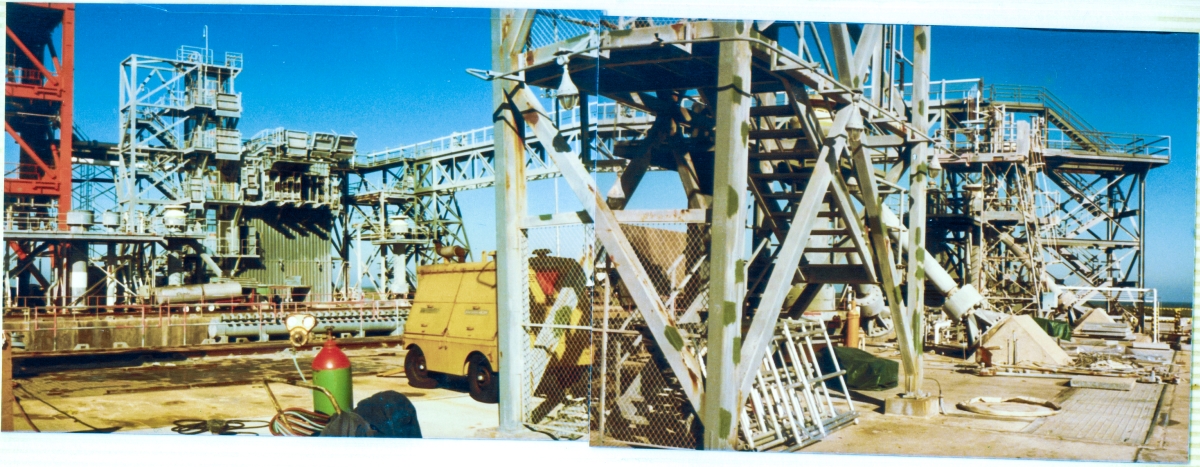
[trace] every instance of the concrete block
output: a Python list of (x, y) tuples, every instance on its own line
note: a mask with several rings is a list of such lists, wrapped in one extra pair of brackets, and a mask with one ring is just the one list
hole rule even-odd
[(885, 401), (885, 414), (890, 415), (898, 415), (916, 417), (931, 417), (938, 414), (938, 402), (937, 397), (933, 396), (917, 397), (903, 397), (899, 395), (895, 395), (887, 398)]
[(1081, 388), (1102, 389), (1125, 391), (1131, 391), (1134, 387), (1137, 379), (1131, 378), (1102, 377), (1098, 376), (1076, 376), (1071, 379), (1070, 384), (1071, 387)]

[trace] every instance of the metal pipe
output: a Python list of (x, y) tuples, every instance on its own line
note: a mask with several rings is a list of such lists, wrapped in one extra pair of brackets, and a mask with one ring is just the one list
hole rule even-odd
[(153, 290), (153, 303), (158, 305), (171, 304), (190, 303), (228, 299), (242, 296), (242, 285), (236, 282), (215, 283), (160, 287)]

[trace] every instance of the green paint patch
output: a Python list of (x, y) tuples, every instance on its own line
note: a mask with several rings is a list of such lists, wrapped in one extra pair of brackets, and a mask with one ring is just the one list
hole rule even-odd
[(732, 87), (731, 91), (736, 93), (740, 93), (744, 92), (744, 86), (743, 88), (744, 81), (741, 75), (733, 75), (732, 78)]
[(919, 30), (915, 38), (915, 42), (918, 47), (918, 51), (922, 52), (926, 50), (927, 46), (927, 38), (924, 30)]
[(742, 337), (733, 337), (733, 352), (732, 357), (734, 365), (740, 364), (741, 353), (742, 343)]
[(735, 24), (735, 29), (736, 31), (739, 35), (744, 33), (746, 29), (746, 25), (744, 20), (738, 20)]
[(727, 409), (721, 408), (719, 415), (719, 432), (723, 437), (727, 437), (731, 434), (732, 426), (732, 415)]
[(566, 140), (561, 134), (556, 134), (553, 140), (553, 146), (555, 150), (561, 153), (571, 153), (572, 149), (570, 145)]
[(736, 323), (738, 319), (737, 306), (735, 303), (726, 301), (723, 305), (723, 325), (728, 326)]
[(572, 313), (572, 309), (566, 306), (562, 306), (556, 311), (554, 319), (554, 323), (558, 325), (567, 325), (570, 321), (570, 317)]
[(676, 328), (672, 326), (667, 326), (664, 331), (665, 336), (671, 346), (677, 351), (681, 351), (683, 344), (683, 340), (679, 332)]
[(919, 281), (924, 281), (926, 276), (925, 271), (923, 267), (918, 267), (915, 272), (915, 278)]
[(547, 221), (553, 219), (553, 215), (551, 214), (541, 214), (538, 216), (540, 220)]
[(741, 128), (741, 141), (743, 146), (748, 146), (749, 142), (749, 134), (751, 130), (750, 127), (749, 122), (743, 122)]
[(727, 186), (726, 215), (727, 218), (735, 218), (741, 206), (740, 194), (739, 191), (732, 186)]
[(853, 87), (857, 88), (860, 84), (860, 76), (855, 76), (853, 82)]
[(923, 116), (925, 115), (925, 104), (924, 100), (919, 100), (918, 102), (918, 106), (917, 111), (918, 115)]
[(740, 259), (735, 262), (735, 282), (740, 284), (745, 282), (745, 259)]

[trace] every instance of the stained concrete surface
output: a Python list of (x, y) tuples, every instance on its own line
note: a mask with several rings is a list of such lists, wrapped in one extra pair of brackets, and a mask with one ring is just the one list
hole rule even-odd
[[(883, 401), (900, 390), (853, 392), (855, 406), (861, 415), (858, 421), (801, 452), (1088, 460), (1128, 462), (1187, 463), (1190, 372), (1190, 354), (1178, 351), (1174, 360), (1183, 379), (1178, 386), (1167, 386), (1162, 410), (1145, 445), (1138, 446), (1062, 439), (1035, 434), (1036, 422), (981, 416), (956, 409), (955, 404), (980, 396), (1021, 396), (1060, 401), (1069, 395), (1068, 378), (982, 377), (966, 373), (960, 360), (927, 353), (925, 390), (941, 396), (946, 414), (926, 419), (883, 415)], [(287, 352), (260, 356), (207, 358), (164, 362), (148, 362), (138, 367), (65, 370), (19, 376), (17, 382), (64, 411), (97, 428), (118, 428), (118, 433), (169, 433), (175, 419), (238, 419), (269, 420), (275, 413), (265, 389), (256, 381), (262, 377), (299, 378)], [(388, 388), (406, 394), (414, 402), (425, 438), (497, 438), (497, 405), (473, 402), (460, 382), (426, 390), (409, 387), (402, 373), (385, 378), (375, 374), (402, 367), (404, 351), (394, 347), (348, 350), (355, 368), (354, 385), (356, 402)], [(18, 390), (17, 394), (34, 423), (44, 431), (81, 431), (89, 429)], [(312, 407), (311, 391), (292, 386), (271, 384), (284, 407)], [(312, 359), (312, 352), (296, 356), (302, 368)], [(28, 424), (17, 414), (16, 429), (29, 430)], [(897, 358), (893, 351), (882, 350), (883, 357)]]
[[(276, 412), (260, 379), (267, 377), (299, 380), (290, 352), (257, 356), (205, 358), (166, 362), (149, 362), (136, 367), (64, 370), (18, 377), (16, 382), (59, 409), (96, 428), (118, 428), (118, 433), (170, 434), (175, 421), (183, 419), (269, 420)], [(497, 405), (476, 402), (470, 398), (461, 382), (452, 381), (434, 389), (416, 389), (409, 386), (402, 372), (394, 376), (381, 377), (376, 374), (402, 368), (404, 351), (393, 347), (347, 350), (354, 368), (353, 382), (355, 403), (381, 391), (394, 390), (408, 396), (416, 408), (423, 436), (427, 438), (471, 438), (488, 436), (478, 432), (497, 428)], [(44, 432), (84, 431), (90, 429), (19, 389), (17, 395), (33, 423)], [(312, 408), (312, 394), (310, 390), (272, 382), (271, 387), (283, 407)], [(314, 351), (297, 354), (297, 360), (310, 378), (310, 364)], [(15, 429), (22, 431), (31, 429), (18, 411)], [(267, 429), (259, 429), (259, 434), (268, 434)]]
[[(1060, 402), (1070, 395), (1068, 385), (1069, 377), (1053, 378), (1007, 376), (982, 377), (966, 373), (960, 360), (927, 353), (925, 390), (936, 395), (940, 392), (946, 414), (926, 419), (883, 415), (883, 402), (888, 396), (900, 393), (900, 388), (884, 391), (852, 391), (855, 407), (861, 415), (857, 423), (834, 433), (824, 440), (805, 448), (802, 452), (1001, 458), (1083, 460), (1129, 462), (1187, 463), (1190, 367), (1190, 355), (1178, 351), (1175, 361), (1184, 377), (1173, 392), (1169, 385), (1162, 416), (1155, 425), (1169, 418), (1165, 426), (1154, 426), (1146, 445), (1125, 445), (1064, 439), (1032, 433), (1039, 422), (1019, 419), (981, 416), (957, 409), (956, 404), (978, 396), (1006, 397), (1021, 396)], [(882, 356), (897, 358), (885, 350)]]

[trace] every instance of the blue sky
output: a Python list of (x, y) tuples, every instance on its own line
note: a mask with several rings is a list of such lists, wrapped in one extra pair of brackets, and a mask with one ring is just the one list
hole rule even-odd
[[(76, 122), (91, 138), (115, 142), (117, 131), (116, 107), (119, 62), (130, 54), (172, 56), (179, 45), (203, 45), (203, 27), (208, 26), (210, 46), (219, 58), (226, 50), (244, 53), (244, 71), (236, 83), (246, 105), (239, 127), (245, 136), (279, 126), (309, 131), (331, 131), (358, 134), (360, 153), (422, 141), (490, 124), (491, 85), (466, 74), (465, 68), (489, 68), (489, 11), (477, 9), (290, 7), (172, 5), (160, 6), (81, 4), (77, 6)], [(981, 77), (988, 83), (1044, 85), (1099, 130), (1172, 135), (1173, 159), (1169, 166), (1151, 173), (1147, 194), (1147, 286), (1159, 288), (1166, 301), (1188, 301), (1191, 288), (1195, 182), (1197, 37), (1183, 34), (1073, 32), (980, 28), (936, 27), (932, 33), (933, 80)], [(493, 199), (489, 191), (477, 190), (460, 194), (474, 250), (494, 249)], [(649, 188), (633, 197), (630, 208), (659, 207), (668, 199), (683, 199), (674, 174), (649, 174)], [(554, 196), (531, 196), (530, 213), (552, 212)], [(553, 181), (532, 184), (531, 193), (551, 193)], [(561, 210), (576, 209), (563, 183)], [(612, 178), (603, 174), (599, 185), (606, 188)]]

